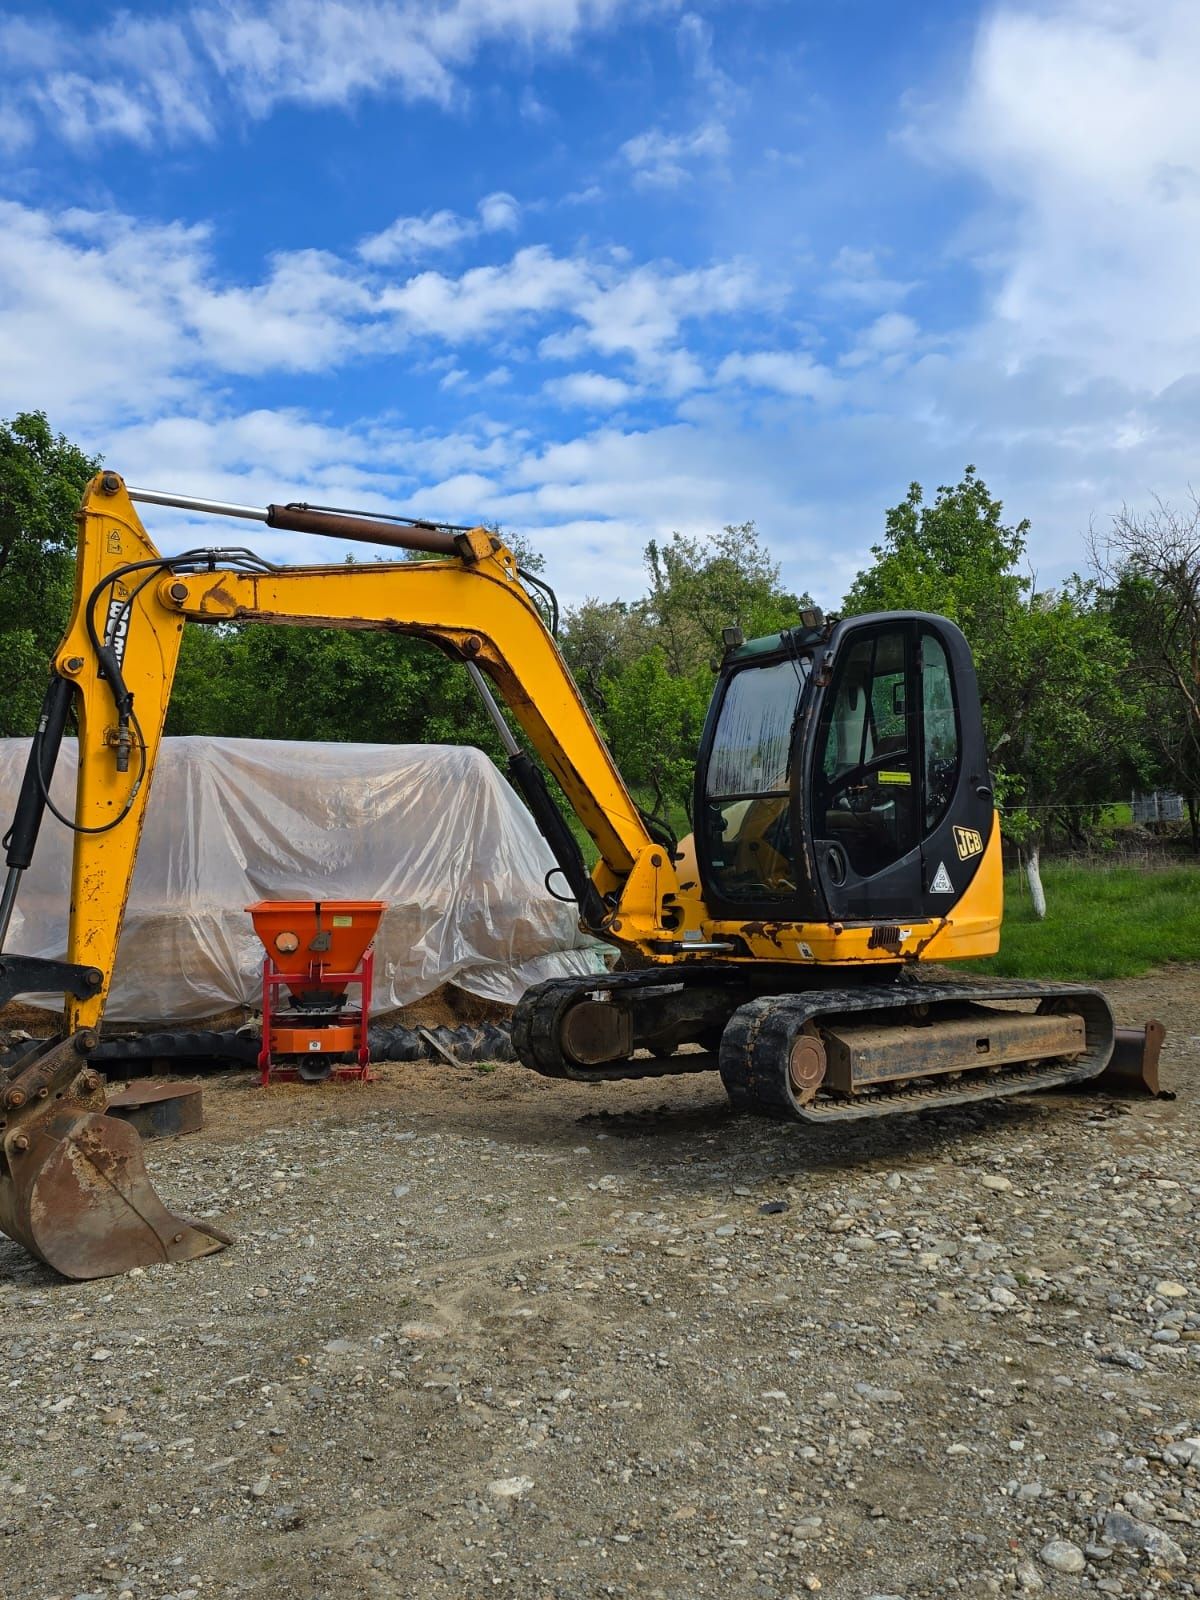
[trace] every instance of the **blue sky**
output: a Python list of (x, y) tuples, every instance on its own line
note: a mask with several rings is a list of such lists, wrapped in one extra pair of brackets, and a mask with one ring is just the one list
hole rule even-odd
[[(504, 524), (533, 539), (566, 600), (640, 593), (645, 540), (753, 518), (794, 585), (836, 604), (910, 480), (952, 482), (969, 461), (1032, 528), (1031, 559), (1044, 585), (1085, 564), (1084, 533), (1123, 505), (1188, 495), (1200, 401), (1200, 96), (1200, 8), (1191, 0), (1057, 0), (989, 5), (834, 0), (370, 0), (189, 0), (170, 6), (43, 5), (0, 15), (0, 416), (37, 405), (134, 482), (254, 503), (292, 497)], [(264, 553), (327, 558), (312, 542), (263, 534)], [(168, 549), (185, 530), (160, 517), (154, 531)]]

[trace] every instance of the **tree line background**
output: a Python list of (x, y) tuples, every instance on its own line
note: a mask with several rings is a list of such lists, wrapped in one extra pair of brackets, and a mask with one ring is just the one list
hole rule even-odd
[[(1200, 852), (1200, 501), (1178, 510), (1158, 501), (1147, 515), (1125, 512), (1087, 536), (1081, 555), (1085, 573), (1054, 589), (1040, 589), (1027, 563), (1028, 521), (1010, 521), (973, 466), (928, 498), (918, 484), (883, 515), (883, 533), (841, 604), (841, 615), (911, 608), (949, 616), (964, 630), (975, 654), (991, 760), (1007, 836), (1034, 856), (1049, 838), (1086, 845), (1109, 805), (1136, 788), (1168, 788), (1185, 796), (1193, 851)], [(691, 776), (724, 628), (736, 623), (749, 639), (791, 626), (810, 597), (788, 592), (752, 521), (697, 538), (676, 534), (645, 549), (646, 592), (632, 600), (586, 600), (564, 614), (559, 642), (621, 770), (646, 809), (683, 828), (691, 803)], [(251, 626), (186, 629), (167, 733), (365, 742), (471, 742), (501, 754), (463, 669), (420, 641), (378, 633)], [(0, 423), (0, 649), (7, 689), (0, 711), (0, 735), (29, 734), (36, 720), (51, 654), (63, 632), (72, 595), (76, 511), (83, 488), (100, 463), (52, 429), (41, 412)], [(543, 558), (522, 546), (522, 564), (538, 572)]]

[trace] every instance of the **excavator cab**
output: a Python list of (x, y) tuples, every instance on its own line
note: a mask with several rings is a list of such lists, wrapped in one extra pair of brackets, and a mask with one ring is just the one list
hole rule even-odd
[(725, 655), (702, 741), (696, 779), (697, 848), (705, 902), (723, 917), (809, 922), (845, 922), (936, 918), (956, 903), (979, 865), (995, 820), (975, 673), (966, 639), (947, 618), (908, 613), (871, 615), (826, 626), (806, 626), (731, 647)]

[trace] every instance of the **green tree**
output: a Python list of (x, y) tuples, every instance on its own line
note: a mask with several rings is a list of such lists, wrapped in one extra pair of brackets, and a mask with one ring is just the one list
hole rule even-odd
[(1109, 801), (1121, 791), (1135, 757), (1143, 707), (1130, 689), (1127, 646), (1114, 631), (1093, 587), (1076, 579), (1059, 591), (1033, 594), (1009, 620), (1008, 661), (989, 684), (985, 714), (992, 736), (991, 745), (1007, 834), (1026, 851), (1035, 906), (1043, 905), (1039, 870), (1040, 848), (1053, 824), (1081, 844)]
[(1025, 848), (1034, 902), (1043, 906), (1039, 868), (1040, 850), (1050, 826), (1056, 823), (1077, 836), (1082, 820), (1116, 795), (1136, 744), (1139, 707), (1127, 684), (1128, 648), (1112, 627), (1095, 588), (1076, 579), (1056, 592), (1036, 592), (1032, 579), (1020, 573), (1030, 523), (1004, 521), (1002, 505), (971, 466), (956, 487), (941, 486), (930, 504), (916, 483), (904, 500), (886, 514), (884, 541), (873, 549), (874, 565), (859, 574), (844, 602), (845, 613), (914, 609), (946, 615), (960, 626), (971, 644), (979, 681), (986, 735), (1007, 835)]
[(655, 627), (644, 600), (629, 602), (623, 600), (603, 601), (590, 597), (565, 613), (561, 644), (565, 659), (591, 708), (602, 716), (607, 709), (605, 682), (616, 680), (655, 646)]
[(712, 689), (712, 672), (705, 666), (685, 675), (673, 670), (662, 647), (655, 645), (619, 676), (604, 679), (605, 729), (622, 774), (653, 815), (670, 820), (674, 814), (690, 812), (696, 753)]
[(700, 540), (675, 532), (666, 543), (649, 542), (644, 555), (651, 584), (645, 607), (655, 626), (655, 643), (661, 647), (673, 672), (686, 675), (706, 665), (721, 652), (722, 628), (738, 625), (749, 639), (792, 627), (801, 608), (812, 603), (807, 595), (798, 597), (780, 587), (780, 564), (773, 562), (762, 544), (753, 521), (737, 525), (726, 525), (720, 532)]
[[(501, 758), (501, 746), (463, 666), (418, 639), (367, 630), (245, 624), (186, 628), (166, 730), (170, 734), (380, 743), (473, 743)], [(493, 527), (511, 548), (523, 570), (537, 574), (544, 564), (542, 556), (519, 536), (508, 535)], [(414, 553), (413, 561), (436, 559)]]
[(0, 643), (5, 667), (6, 691), (0, 713), (0, 736), (31, 734), (44, 694), (49, 660), (68, 622), (73, 590), (76, 517), (85, 485), (98, 469), (99, 461), (51, 430), (44, 412), (29, 412), (0, 423)]
[(1092, 532), (1092, 558), (1113, 625), (1127, 644), (1136, 666), (1135, 677), (1147, 705), (1143, 733), (1143, 775), (1148, 782), (1181, 792), (1188, 806), (1193, 851), (1200, 852), (1200, 500), (1193, 494), (1190, 508), (1180, 511), (1157, 499), (1149, 512), (1140, 516), (1123, 509), (1103, 538)]
[(991, 495), (974, 466), (967, 466), (959, 485), (939, 487), (932, 505), (926, 501), (921, 485), (912, 483), (904, 500), (886, 512), (883, 542), (872, 547), (873, 565), (859, 573), (843, 604), (844, 613), (855, 615), (877, 610), (924, 609), (954, 620), (971, 641), (981, 681), (991, 676), (991, 656), (1007, 655), (1006, 634), (1014, 615), (1021, 610), (1031, 583), (1016, 570), (1024, 558), (1029, 520), (1006, 524), (1001, 501)]
[(418, 640), (367, 631), (247, 624), (241, 627), (187, 628), (165, 731), (172, 734), (382, 743), (475, 743), (497, 757), (501, 751), (464, 668)]
[(644, 550), (649, 592), (635, 601), (589, 599), (566, 614), (562, 645), (565, 655), (628, 783), (653, 813), (676, 822), (690, 812), (695, 756), (713, 686), (712, 666), (722, 653), (722, 629), (738, 625), (748, 637), (763, 636), (793, 625), (809, 599), (788, 593), (781, 585), (779, 565), (771, 560), (751, 521), (699, 539), (676, 532), (665, 542), (651, 541)]

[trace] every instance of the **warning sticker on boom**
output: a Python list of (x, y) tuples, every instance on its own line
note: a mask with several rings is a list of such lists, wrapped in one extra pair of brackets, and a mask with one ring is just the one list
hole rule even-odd
[(929, 892), (935, 894), (954, 894), (954, 887), (944, 862), (941, 862), (935, 875), (929, 887)]

